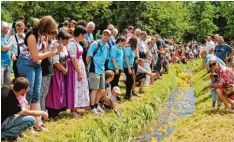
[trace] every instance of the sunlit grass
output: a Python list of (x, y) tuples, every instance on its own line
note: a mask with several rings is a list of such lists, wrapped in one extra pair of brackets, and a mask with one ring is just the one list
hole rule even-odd
[[(177, 77), (179, 73), (186, 69), (195, 69), (202, 61), (198, 60), (185, 65), (181, 65), (177, 64), (171, 65), (169, 74), (164, 75), (162, 80), (158, 80), (156, 84), (152, 86), (145, 88), (145, 93), (139, 98), (135, 98), (131, 101), (125, 101), (117, 107), (123, 112), (123, 116), (127, 121), (124, 123), (119, 120), (112, 110), (108, 111), (107, 113), (100, 116), (96, 116), (87, 111), (82, 112), (82, 117), (78, 119), (72, 119), (68, 117), (63, 118), (56, 121), (51, 121), (46, 123), (47, 128), (52, 132), (48, 133), (44, 132), (39, 132), (39, 136), (31, 136), (27, 137), (29, 138), (21, 139), (22, 142), (28, 141), (33, 142), (65, 142), (63, 141), (70, 142), (117, 142), (132, 141), (134, 136), (136, 136), (139, 132), (140, 128), (155, 119), (157, 111), (163, 103), (172, 90), (176, 87), (177, 83)], [(123, 92), (124, 95), (124, 85), (122, 82), (120, 85)]]
[[(228, 113), (222, 110), (218, 112), (216, 111), (211, 111), (211, 107), (210, 90), (206, 87), (210, 82), (209, 76), (204, 68), (199, 70), (197, 70), (197, 72), (193, 77), (195, 96), (197, 97), (196, 102), (196, 110), (194, 114), (189, 117), (185, 119), (181, 119), (177, 124), (176, 126), (176, 130), (171, 137), (168, 138), (163, 141), (173, 142), (175, 141), (184, 142), (233, 142), (234, 140), (234, 114)], [(224, 108), (224, 106), (221, 107)]]

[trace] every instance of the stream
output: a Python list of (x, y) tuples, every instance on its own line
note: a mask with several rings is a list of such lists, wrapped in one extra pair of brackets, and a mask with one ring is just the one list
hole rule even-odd
[(146, 142), (155, 140), (156, 141), (162, 141), (165, 137), (169, 137), (173, 132), (175, 129), (174, 125), (176, 124), (176, 120), (182, 118), (186, 117), (192, 114), (195, 110), (195, 103), (196, 99), (194, 96), (194, 91), (193, 87), (191, 87), (184, 89), (177, 87), (174, 92), (172, 92), (170, 96), (167, 99), (165, 104), (163, 105), (162, 110), (160, 110), (155, 119), (156, 123), (154, 122), (151, 123), (141, 129), (140, 134), (134, 141), (141, 142)]

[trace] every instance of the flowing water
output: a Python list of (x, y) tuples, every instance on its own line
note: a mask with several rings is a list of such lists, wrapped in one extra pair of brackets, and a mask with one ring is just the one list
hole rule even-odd
[(162, 141), (165, 137), (169, 137), (173, 132), (175, 129), (173, 125), (175, 125), (178, 118), (183, 118), (190, 115), (191, 114), (195, 111), (195, 100), (193, 87), (190, 87), (186, 89), (177, 88), (168, 98), (166, 102), (162, 108), (163, 108), (157, 116), (156, 121), (157, 119), (157, 123), (152, 122), (141, 130), (141, 134), (133, 141), (144, 142), (145, 142), (153, 140)]

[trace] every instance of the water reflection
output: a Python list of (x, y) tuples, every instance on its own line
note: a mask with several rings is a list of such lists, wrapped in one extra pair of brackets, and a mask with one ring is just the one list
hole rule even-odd
[(195, 111), (195, 100), (193, 87), (189, 87), (188, 89), (184, 90), (182, 90), (178, 88), (170, 95), (165, 104), (164, 109), (159, 112), (161, 112), (157, 117), (158, 122), (156, 124), (152, 123), (148, 125), (141, 131), (145, 131), (144, 134), (140, 135), (135, 141), (145, 142), (146, 141), (154, 141), (154, 139), (157, 139), (157, 141), (162, 141), (165, 137), (169, 137), (175, 129), (173, 125), (175, 125), (176, 119), (185, 117), (191, 114)]

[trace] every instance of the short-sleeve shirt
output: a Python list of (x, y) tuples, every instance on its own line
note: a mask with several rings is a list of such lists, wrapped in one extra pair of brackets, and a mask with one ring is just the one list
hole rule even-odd
[(86, 39), (92, 42), (94, 41), (94, 38), (92, 33), (88, 33), (88, 31), (85, 36)]
[(113, 70), (115, 69), (112, 61), (112, 58), (115, 58), (116, 64), (118, 69), (121, 70), (123, 67), (123, 51), (121, 47), (117, 44), (113, 46), (111, 50), (111, 53), (110, 58), (108, 64), (108, 68), (112, 70)]
[(77, 59), (81, 59), (82, 58), (83, 50), (82, 45), (81, 47), (80, 43), (73, 39), (69, 41), (71, 42), (68, 43), (68, 47), (67, 48), (69, 49), (67, 49), (70, 56), (72, 57), (76, 57)]
[(144, 68), (139, 65), (138, 64), (137, 73), (147, 73), (147, 72)]
[(142, 41), (139, 37), (138, 39), (138, 43), (139, 51), (142, 52), (146, 53), (146, 45), (144, 41)]
[[(92, 57), (93, 57), (93, 61), (95, 66), (95, 73), (98, 74), (104, 74), (104, 69), (105, 61), (107, 57), (108, 48), (108, 44), (106, 43), (105, 45), (101, 39), (100, 41), (100, 47), (94, 57), (93, 56), (94, 51), (98, 48), (98, 43), (99, 42), (95, 41), (91, 44), (87, 54), (87, 56)], [(90, 62), (92, 61), (90, 61), (88, 67), (88, 71), (90, 68)]]
[[(10, 54), (9, 50), (5, 52), (2, 52), (1, 50), (1, 66), (9, 66), (11, 61), (10, 60)], [(5, 36), (6, 35), (1, 35), (1, 48), (2, 48), (7, 45), (8, 45), (8, 42)]]
[(232, 71), (233, 70), (227, 67), (221, 67), (223, 68), (219, 71), (218, 72), (219, 79), (218, 80), (218, 85), (219, 87), (223, 87), (224, 84), (229, 85), (234, 84), (234, 72)]
[(133, 66), (135, 55), (134, 50), (133, 52), (130, 46), (126, 46), (128, 47), (125, 47), (123, 55), (124, 56), (123, 65), (124, 68), (128, 68), (126, 61), (126, 56), (128, 56), (129, 62), (130, 67), (132, 68)]
[(12, 115), (19, 113), (22, 109), (20, 104), (18, 100), (13, 92), (13, 90), (9, 87), (2, 87), (1, 90), (1, 112), (2, 110), (1, 115), (1, 123), (3, 123), (5, 119)]
[[(12, 45), (11, 49), (14, 54), (14, 55), (18, 56), (18, 45), (19, 43), (19, 45), (24, 43), (24, 38), (19, 37), (18, 34), (18, 33), (14, 35), (12, 35), (9, 39), (9, 41), (13, 41), (13, 45)], [(22, 48), (23, 47), (19, 46), (21, 52), (22, 49)], [(18, 43), (17, 45), (16, 37), (18, 41)], [(24, 37), (25, 37), (24, 33), (23, 36)]]
[(146, 49), (146, 59), (143, 61), (146, 63), (150, 63), (151, 65), (152, 60), (152, 56), (151, 49)]
[(221, 45), (216, 45), (215, 48), (216, 56), (223, 60), (224, 61), (227, 56), (229, 56), (233, 49), (228, 45), (227, 44), (223, 44)]
[(158, 45), (154, 44), (151, 50), (152, 55), (153, 55), (155, 60), (157, 60), (158, 59), (157, 46)]

